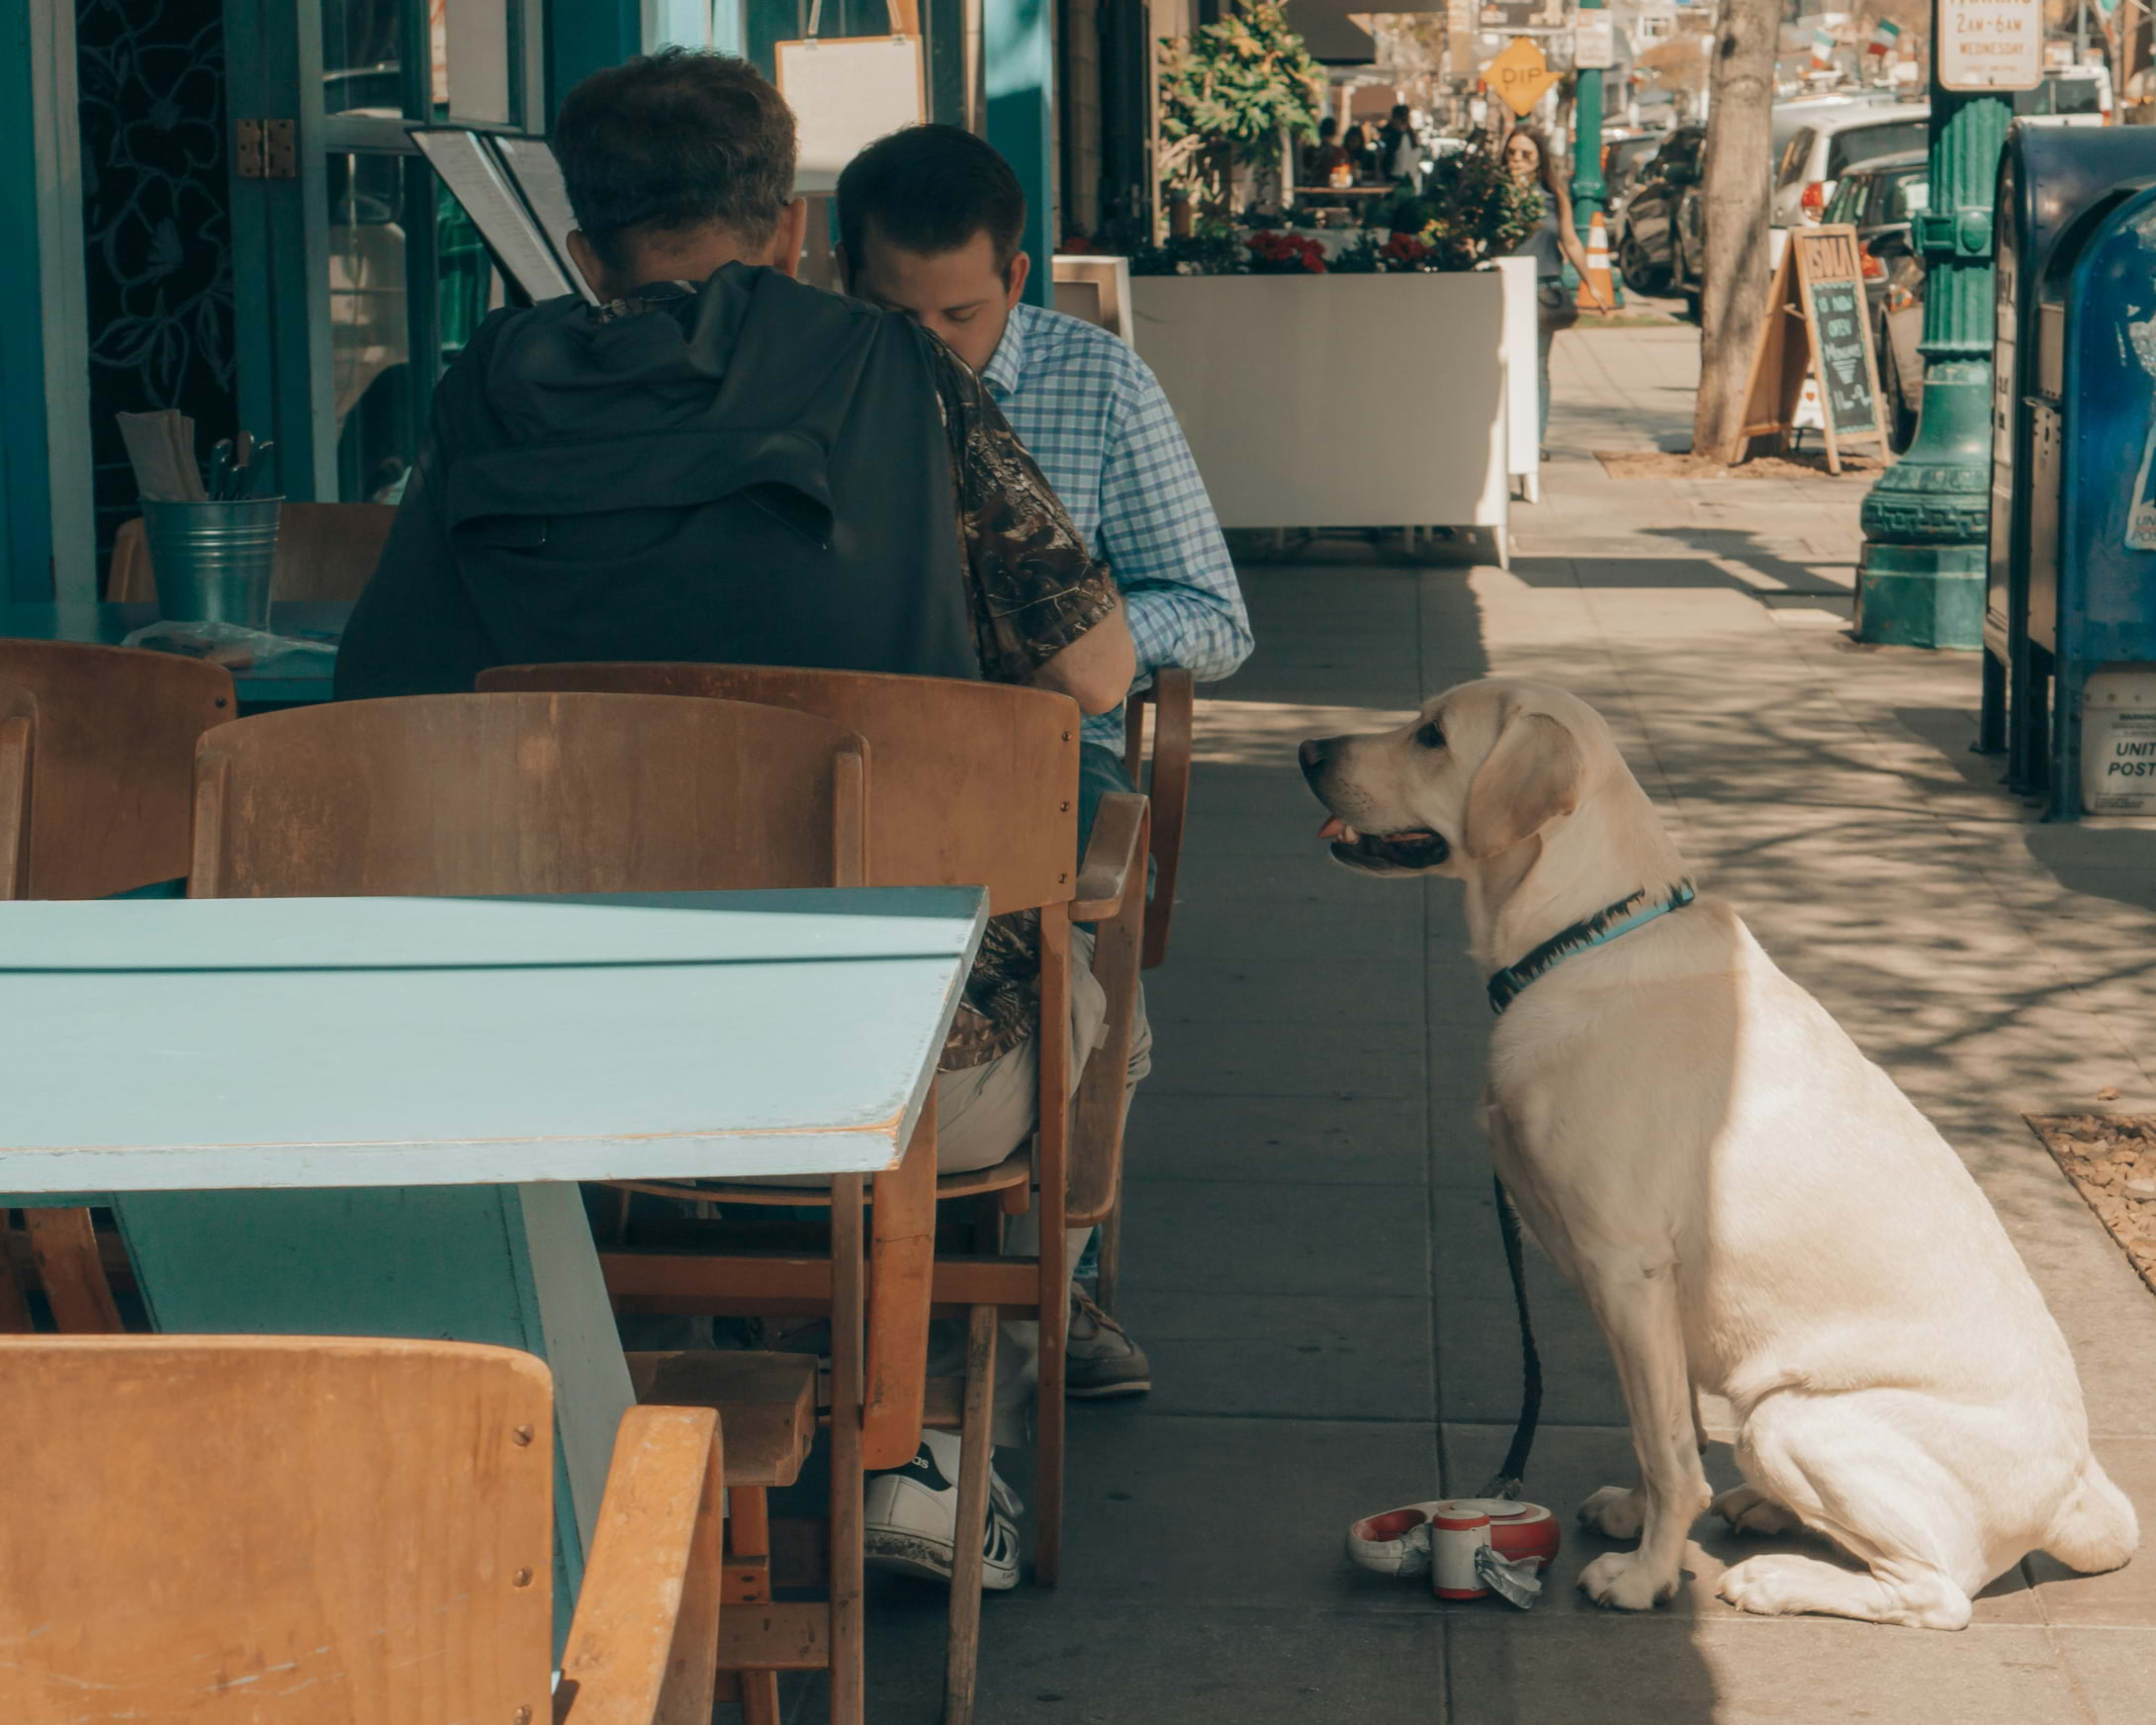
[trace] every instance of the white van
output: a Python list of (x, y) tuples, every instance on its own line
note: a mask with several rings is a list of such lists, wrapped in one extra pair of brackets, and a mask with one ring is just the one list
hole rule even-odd
[(2034, 89), (2013, 93), (2015, 118), (2025, 124), (2070, 127), (2104, 126), (2111, 122), (2113, 102), (2109, 69), (2101, 64), (2048, 68), (2041, 84)]
[(1837, 104), (1806, 120), (1785, 144), (1776, 166), (1770, 208), (1770, 225), (1785, 227), (1819, 221), (1842, 171), (1854, 163), (1929, 147), (1929, 105), (1917, 103)]

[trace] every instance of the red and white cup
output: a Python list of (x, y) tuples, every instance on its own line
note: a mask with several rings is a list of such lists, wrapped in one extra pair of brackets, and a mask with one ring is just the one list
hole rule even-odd
[(1513, 1563), (1533, 1559), (1546, 1571), (1560, 1549), (1560, 1530), (1551, 1510), (1541, 1505), (1502, 1499), (1444, 1499), (1430, 1505), (1431, 1569), (1433, 1590), (1439, 1598), (1461, 1600), (1483, 1597), (1490, 1591), (1476, 1570), (1476, 1553), (1483, 1546), (1491, 1547), (1498, 1557)]

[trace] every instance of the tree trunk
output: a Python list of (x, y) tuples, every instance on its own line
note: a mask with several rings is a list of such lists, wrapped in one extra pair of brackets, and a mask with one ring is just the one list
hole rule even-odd
[(1766, 313), (1773, 71), (1781, 8), (1777, 0), (1724, 0), (1712, 52), (1708, 133), (1701, 191), (1705, 253), (1701, 299), (1701, 371), (1692, 449), (1734, 466), (1745, 457), (1747, 441), (1742, 435), (1750, 370)]

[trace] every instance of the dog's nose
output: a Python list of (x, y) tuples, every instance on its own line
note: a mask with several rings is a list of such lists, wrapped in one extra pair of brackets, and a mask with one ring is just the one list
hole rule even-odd
[(1301, 744), (1299, 754), (1301, 766), (1306, 771), (1314, 768), (1321, 764), (1325, 757), (1329, 746), (1329, 740), (1307, 739)]

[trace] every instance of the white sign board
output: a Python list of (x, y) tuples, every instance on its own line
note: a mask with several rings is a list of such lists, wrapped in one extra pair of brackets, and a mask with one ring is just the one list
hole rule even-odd
[(798, 143), (796, 191), (827, 192), (835, 189), (839, 172), (869, 143), (890, 133), (925, 120), (921, 48), (918, 38), (880, 37), (781, 42), (775, 45), (777, 87), (796, 116)]
[(1576, 69), (1609, 69), (1615, 64), (1614, 29), (1611, 14), (1605, 9), (1588, 10), (1583, 8), (1575, 13), (1573, 56)]
[(1942, 87), (1955, 92), (2006, 91), (2036, 88), (2042, 79), (2043, 0), (1940, 0), (1934, 47)]

